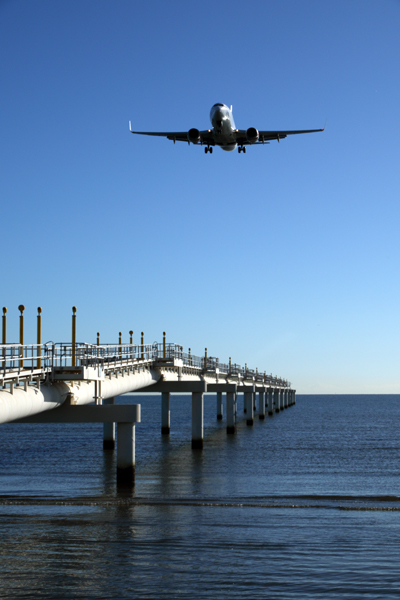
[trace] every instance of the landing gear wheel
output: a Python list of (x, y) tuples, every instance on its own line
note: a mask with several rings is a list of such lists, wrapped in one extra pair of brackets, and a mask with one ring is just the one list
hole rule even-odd
[(240, 147), (238, 147), (238, 153), (241, 153), (242, 148)]
[(214, 153), (213, 152), (213, 148), (211, 146), (209, 149), (210, 154)]
[(246, 147), (243, 147), (242, 149), (245, 154), (246, 152)]
[(205, 147), (205, 153), (209, 152), (208, 151), (208, 147)]

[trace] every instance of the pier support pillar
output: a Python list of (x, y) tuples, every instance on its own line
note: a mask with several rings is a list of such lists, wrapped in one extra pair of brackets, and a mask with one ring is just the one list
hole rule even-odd
[[(103, 424), (103, 449), (106, 450), (115, 449), (115, 423), (109, 422)], [(111, 404), (115, 404), (115, 398), (109, 398), (103, 400), (103, 405)]]
[(236, 394), (233, 392), (227, 392), (226, 397), (227, 422), (227, 434), (234, 434), (236, 429), (235, 421), (235, 398)]
[(161, 431), (162, 435), (170, 435), (170, 392), (162, 392), (161, 405)]
[(253, 397), (254, 393), (252, 392), (245, 392), (246, 413), (247, 417), (247, 425), (252, 426), (254, 422), (254, 408)]
[(268, 415), (272, 416), (273, 414), (273, 392), (272, 388), (269, 388), (267, 391), (267, 407)]
[(243, 408), (245, 415), (247, 410), (246, 403), (246, 395), (244, 392), (243, 397)]
[(291, 403), (296, 404), (296, 398), (295, 400), (296, 393), (296, 392), (297, 391), (293, 390), (293, 402)]
[(280, 391), (277, 387), (274, 391), (274, 402), (275, 412), (278, 413), (279, 413), (280, 407)]
[(257, 396), (256, 392), (253, 392), (253, 409), (255, 413), (257, 409), (256, 404), (256, 394)]
[(259, 418), (260, 420), (264, 420), (265, 418), (265, 392), (263, 391), (261, 392), (259, 392)]
[(117, 483), (133, 483), (135, 476), (135, 423), (117, 423)]
[(222, 392), (217, 392), (217, 420), (222, 420), (223, 418), (223, 407)]
[(204, 405), (203, 392), (192, 392), (192, 449), (203, 449), (203, 423)]
[(289, 392), (286, 388), (285, 393), (285, 408), (288, 408), (289, 404)]

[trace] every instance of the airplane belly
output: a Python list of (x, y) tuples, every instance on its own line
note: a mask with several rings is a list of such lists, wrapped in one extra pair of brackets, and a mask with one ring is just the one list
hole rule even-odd
[(234, 151), (237, 147), (236, 141), (231, 129), (227, 132), (222, 131), (219, 133), (214, 133), (215, 144), (222, 148), (223, 150), (228, 151)]

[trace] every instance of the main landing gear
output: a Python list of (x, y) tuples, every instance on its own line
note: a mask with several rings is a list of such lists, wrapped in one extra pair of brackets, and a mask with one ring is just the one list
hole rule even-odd
[(210, 152), (211, 155), (213, 151), (213, 147), (208, 146), (206, 147), (205, 148), (205, 153)]
[(246, 153), (246, 147), (244, 146), (239, 146), (238, 149), (238, 153), (242, 153), (240, 152)]

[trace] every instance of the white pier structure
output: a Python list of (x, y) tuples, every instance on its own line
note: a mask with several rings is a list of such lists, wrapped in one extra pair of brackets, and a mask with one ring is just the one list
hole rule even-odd
[(140, 344), (133, 344), (131, 331), (129, 344), (120, 343), (100, 345), (98, 333), (97, 345), (76, 342), (76, 320), (74, 309), (72, 342), (40, 344), (40, 311), (38, 315), (38, 344), (26, 346), (23, 342), (23, 320), (19, 344), (7, 344), (5, 339), (6, 323), (3, 308), (3, 342), (0, 346), (0, 423), (81, 423), (98, 422), (104, 424), (103, 449), (113, 449), (115, 444), (115, 423), (117, 427), (117, 481), (134, 481), (135, 467), (135, 425), (141, 421), (140, 405), (114, 405), (115, 397), (132, 392), (161, 393), (161, 434), (170, 434), (170, 395), (178, 393), (192, 394), (192, 449), (202, 449), (204, 441), (203, 414), (205, 393), (215, 393), (217, 398), (216, 419), (223, 419), (222, 395), (226, 394), (226, 428), (228, 434), (235, 434), (236, 428), (238, 394), (244, 394), (247, 425), (253, 425), (257, 394), (259, 419), (264, 420), (266, 414), (271, 415), (295, 404), (295, 392), (287, 380), (260, 373), (233, 363), (221, 363), (217, 357), (208, 357), (206, 348), (204, 356), (193, 356), (190, 350), (186, 353), (180, 345), (166, 342), (165, 332), (162, 343), (144, 344), (143, 333)]

